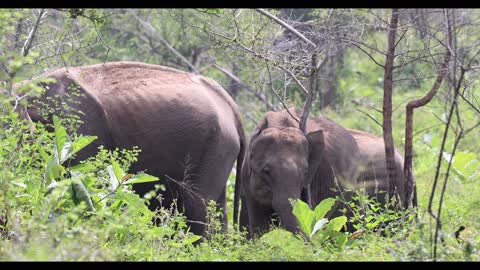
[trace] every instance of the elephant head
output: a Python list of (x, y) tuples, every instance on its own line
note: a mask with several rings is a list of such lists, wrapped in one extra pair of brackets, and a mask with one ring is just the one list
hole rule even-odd
[(247, 171), (243, 171), (248, 175), (245, 186), (248, 204), (250, 231), (257, 232), (268, 227), (267, 221), (261, 214), (274, 212), (278, 214), (282, 226), (293, 232), (298, 232), (297, 222), (292, 212), (292, 206), (289, 199), (300, 199), (309, 202), (309, 192), (308, 187), (316, 167), (320, 161), (324, 144), (323, 130), (314, 131), (305, 135), (301, 130), (295, 127), (269, 127), (260, 131), (261, 127), (252, 137), (246, 162)]

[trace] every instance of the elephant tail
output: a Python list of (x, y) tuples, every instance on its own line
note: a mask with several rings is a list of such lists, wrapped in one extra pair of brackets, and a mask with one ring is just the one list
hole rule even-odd
[(244, 160), (244, 158), (246, 147), (245, 136), (242, 128), (240, 131), (240, 149), (239, 154), (237, 160), (236, 179), (235, 181), (234, 196), (233, 209), (234, 207), (233, 218), (233, 223), (234, 229), (238, 222), (239, 212), (239, 204), (240, 196), (241, 184), (242, 174), (241, 172)]

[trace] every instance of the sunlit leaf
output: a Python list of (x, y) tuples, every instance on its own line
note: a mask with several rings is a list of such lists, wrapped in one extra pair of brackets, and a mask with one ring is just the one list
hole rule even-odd
[(330, 221), (328, 224), (326, 229), (329, 230), (336, 231), (340, 231), (342, 227), (346, 224), (347, 220), (347, 217), (343, 216), (339, 216), (341, 217), (337, 217), (331, 220)]
[(314, 211), (315, 213), (315, 219), (318, 220), (322, 218), (331, 210), (334, 205), (336, 200), (333, 198), (327, 198), (323, 200), (315, 207)]
[(73, 172), (77, 171), (78, 172), (85, 172), (90, 171), (96, 168), (95, 167), (95, 166), (90, 163), (80, 163), (82, 164), (78, 164), (72, 167), (70, 167), (70, 171)]
[(293, 210), (292, 212), (295, 216), (297, 220), (300, 230), (306, 234), (306, 236), (311, 235), (315, 220), (315, 214), (310, 208), (308, 204), (298, 199), (294, 201), (293, 206)]
[(99, 137), (95, 136), (80, 136), (74, 143), (73, 141), (72, 148), (73, 148), (71, 154), (71, 155), (75, 154), (82, 149), (90, 144)]
[(123, 171), (118, 163), (113, 159), (111, 159), (111, 164), (113, 171), (114, 174), (118, 182), (120, 183), (120, 181), (123, 177), (125, 175), (124, 171)]
[(159, 179), (158, 177), (152, 176), (144, 173), (140, 173), (133, 176), (128, 180), (123, 183), (124, 184), (129, 184), (142, 183), (158, 181)]

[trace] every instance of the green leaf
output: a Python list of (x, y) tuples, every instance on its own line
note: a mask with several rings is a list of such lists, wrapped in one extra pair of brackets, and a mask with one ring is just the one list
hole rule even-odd
[(82, 149), (87, 146), (99, 137), (96, 136), (81, 136), (72, 144), (73, 148), (71, 155), (75, 154)]
[(186, 245), (190, 245), (199, 240), (203, 237), (202, 236), (196, 235), (192, 235), (186, 239), (185, 243)]
[(80, 179), (76, 178), (77, 179), (73, 179), (72, 183), (73, 197), (74, 201), (77, 205), (82, 202), (85, 202), (87, 206), (87, 210), (89, 211), (93, 211), (95, 210), (91, 199), (86, 188), (83, 183)]
[(328, 223), (328, 219), (324, 218), (321, 219), (316, 222), (311, 234), (310, 233), (310, 237), (311, 239), (316, 232), (324, 227), (324, 225)]
[(111, 165), (113, 170), (114, 175), (115, 175), (118, 182), (119, 184), (121, 181), (121, 180), (125, 174), (118, 163), (112, 157), (111, 161)]
[(310, 208), (308, 204), (298, 199), (293, 203), (293, 210), (292, 212), (295, 216), (299, 225), (301, 231), (307, 235), (311, 235), (315, 220), (315, 214)]
[(326, 230), (328, 230), (337, 231), (337, 232), (341, 230), (341, 228), (345, 225), (347, 221), (347, 217), (345, 216), (341, 216), (333, 219), (329, 222), (326, 228)]
[(315, 219), (318, 220), (322, 218), (331, 210), (334, 205), (336, 200), (333, 198), (327, 198), (323, 200), (315, 207), (314, 211), (315, 213)]
[(111, 187), (111, 189), (109, 190), (113, 191), (117, 189), (120, 183), (120, 181), (115, 174), (112, 164), (107, 167), (107, 171), (109, 175), (109, 179)]
[(85, 172), (90, 171), (96, 168), (95, 167), (95, 166), (90, 163), (86, 162), (88, 163), (84, 163), (78, 164), (72, 167), (70, 167), (70, 171), (81, 172)]
[(64, 146), (61, 151), (60, 160), (60, 164), (61, 164), (71, 157), (76, 153), (88, 145), (98, 137), (95, 136), (80, 136), (76, 141), (72, 143), (70, 142), (65, 142)]
[(58, 157), (61, 157), (61, 152), (67, 140), (67, 133), (65, 128), (61, 123), (59, 119), (55, 114), (53, 117), (54, 128), (55, 130), (55, 144), (57, 151)]
[(122, 184), (130, 184), (141, 183), (158, 181), (159, 179), (159, 178), (154, 176), (143, 173), (140, 173), (133, 176)]
[(49, 184), (51, 180), (60, 178), (60, 177), (65, 170), (63, 166), (59, 164), (56, 156), (54, 153), (51, 158), (49, 162), (48, 162), (44, 173), (44, 177), (48, 185)]
[(69, 142), (65, 142), (63, 147), (60, 152), (59, 159), (59, 163), (62, 164), (71, 156), (71, 151), (72, 151), (71, 147), (71, 143)]

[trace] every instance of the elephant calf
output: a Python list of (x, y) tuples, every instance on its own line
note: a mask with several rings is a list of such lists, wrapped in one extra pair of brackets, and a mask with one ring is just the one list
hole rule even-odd
[[(352, 194), (348, 192), (337, 192), (331, 190), (336, 187), (339, 191), (355, 188), (358, 172), (359, 149), (353, 136), (344, 128), (332, 121), (323, 117), (307, 119), (307, 135), (300, 130), (296, 121), (287, 110), (276, 112), (267, 112), (251, 136), (243, 164), (241, 181), (241, 201), (240, 226), (248, 226), (250, 237), (268, 230), (272, 213), (277, 213), (283, 226), (290, 231), (298, 231), (297, 222), (293, 214), (289, 198), (307, 200), (311, 197), (311, 203), (315, 205), (325, 198), (339, 195), (348, 200)], [(288, 110), (299, 119), (302, 113), (300, 109), (292, 108)]]

